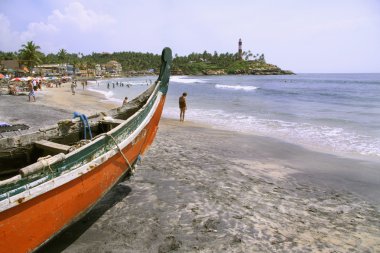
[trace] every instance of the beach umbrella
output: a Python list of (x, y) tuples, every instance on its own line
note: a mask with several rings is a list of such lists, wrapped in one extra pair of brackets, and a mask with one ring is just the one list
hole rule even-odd
[(4, 75), (0, 73), (0, 79), (5, 78), (5, 76)]
[(10, 80), (12, 81), (23, 81), (22, 78), (17, 77), (12, 79)]
[(29, 76), (25, 78), (27, 81), (32, 80), (34, 78), (30, 76)]

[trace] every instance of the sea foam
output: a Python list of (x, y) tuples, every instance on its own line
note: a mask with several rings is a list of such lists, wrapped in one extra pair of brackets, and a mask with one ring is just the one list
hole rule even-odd
[(188, 78), (184, 76), (171, 76), (170, 79), (170, 81), (180, 83), (190, 84), (193, 83), (205, 83), (205, 81), (201, 79), (189, 78)]
[(101, 101), (109, 101), (119, 103), (123, 102), (122, 101), (122, 99), (116, 98), (114, 97), (114, 93), (111, 91), (104, 91), (92, 88), (88, 88), (89, 91), (100, 93), (100, 94), (104, 95), (105, 99)]
[[(290, 122), (274, 119), (262, 119), (252, 116), (239, 113), (228, 113), (223, 110), (207, 110), (194, 108), (186, 113), (186, 118), (192, 121), (209, 124), (216, 128), (235, 131), (244, 133), (253, 134), (278, 138), (289, 142), (296, 143), (319, 150), (329, 150), (335, 152), (347, 154), (355, 153), (377, 157), (380, 157), (380, 138), (374, 139), (371, 137), (337, 127), (332, 127), (321, 125), (315, 125), (308, 123)], [(178, 118), (179, 113), (178, 108), (167, 108), (164, 112), (164, 117), (174, 118)]]
[(253, 86), (249, 86), (233, 85), (225, 85), (217, 84), (216, 83), (215, 88), (220, 89), (233, 90), (237, 90), (252, 91), (258, 89), (258, 87)]

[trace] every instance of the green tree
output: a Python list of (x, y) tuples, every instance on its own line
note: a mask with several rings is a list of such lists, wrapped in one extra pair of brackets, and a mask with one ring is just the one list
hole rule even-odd
[(0, 60), (16, 60), (17, 58), (17, 52), (6, 52), (0, 51)]
[(60, 49), (57, 55), (58, 58), (61, 64), (66, 63), (67, 58), (68, 54), (66, 50), (64, 49)]
[(44, 57), (43, 53), (39, 51), (40, 47), (39, 46), (34, 44), (33, 41), (30, 41), (25, 44), (23, 44), (21, 49), (19, 51), (19, 56), (21, 60), (21, 61), (25, 62), (25, 63), (28, 68), (30, 72), (32, 68), (40, 63), (41, 63), (41, 58)]
[(249, 49), (248, 52), (244, 52), (245, 54), (245, 59), (246, 61), (253, 57), (253, 54)]
[[(86, 70), (87, 72), (87, 76), (89, 76), (90, 72), (89, 74), (89, 70), (94, 71), (95, 67), (96, 64), (94, 62), (90, 61), (86, 63), (87, 70)], [(93, 71), (92, 73), (94, 73)]]
[(259, 62), (266, 63), (264, 54), (261, 54), (258, 60)]

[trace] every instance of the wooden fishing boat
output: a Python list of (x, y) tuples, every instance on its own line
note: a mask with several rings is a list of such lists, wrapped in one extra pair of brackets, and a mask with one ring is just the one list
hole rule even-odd
[(0, 181), (0, 252), (30, 252), (37, 249), (65, 228), (85, 215), (121, 178), (132, 170), (136, 162), (152, 142), (155, 137), (163, 108), (168, 87), (172, 57), (170, 48), (165, 48), (162, 53), (162, 63), (157, 81), (146, 91), (126, 105), (112, 110), (107, 113), (96, 114), (89, 117), (88, 127), (92, 130), (93, 139), (85, 141), (81, 140), (86, 130), (83, 126), (84, 122), (77, 120), (62, 121), (56, 126), (46, 128), (34, 133), (0, 139), (0, 170), (17, 171), (17, 174)]

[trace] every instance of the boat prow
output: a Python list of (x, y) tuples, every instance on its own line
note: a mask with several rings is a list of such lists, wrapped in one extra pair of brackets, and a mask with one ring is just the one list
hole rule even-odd
[[(125, 175), (131, 171), (139, 157), (151, 144), (155, 137), (165, 101), (169, 81), (172, 56), (170, 48), (165, 48), (162, 53), (162, 62), (158, 79), (149, 89), (126, 105), (112, 110), (106, 114), (98, 114), (90, 116), (88, 126), (94, 137), (90, 140), (81, 140), (86, 130), (83, 126), (84, 122), (67, 120), (59, 122), (57, 126), (49, 127), (40, 132), (0, 139), (0, 160), (3, 167), (0, 171), (17, 171), (15, 175), (0, 181), (0, 232), (2, 236), (0, 242), (0, 252), (29, 252), (34, 251), (65, 228), (83, 216)], [(15, 157), (21, 160), (16, 161)]]

